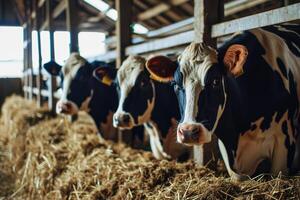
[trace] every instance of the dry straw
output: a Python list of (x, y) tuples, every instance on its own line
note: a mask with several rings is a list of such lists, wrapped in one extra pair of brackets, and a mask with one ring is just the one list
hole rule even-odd
[(191, 162), (183, 163), (177, 163), (173, 161), (156, 161), (149, 152), (131, 149), (122, 144), (116, 144), (102, 140), (98, 137), (96, 129), (91, 119), (85, 113), (80, 113), (78, 121), (71, 123), (60, 117), (55, 118), (45, 110), (36, 108), (34, 104), (19, 97), (12, 97), (7, 100), (2, 109), (2, 115), (0, 127), (0, 148), (1, 152), (0, 195), (7, 199), (72, 199), (76, 200), (83, 199), (213, 199), (300, 199), (300, 178), (295, 178), (260, 176), (254, 179), (240, 183), (232, 182), (227, 176), (203, 167), (198, 166)]

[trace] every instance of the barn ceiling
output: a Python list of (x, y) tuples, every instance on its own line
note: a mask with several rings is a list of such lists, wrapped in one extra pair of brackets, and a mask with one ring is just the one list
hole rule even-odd
[[(142, 25), (151, 30), (157, 29), (191, 17), (193, 16), (194, 5), (192, 0), (133, 0), (133, 21)], [(114, 34), (115, 25), (115, 21), (106, 15), (108, 11), (102, 12), (89, 4), (84, 0), (78, 0), (79, 12), (78, 14), (79, 18), (79, 25), (80, 29), (85, 30), (105, 31), (110, 34)], [(247, 15), (271, 9), (282, 6), (285, 1), (263, 0), (224, 0), (226, 6), (230, 6), (229, 13), (225, 11), (225, 18), (228, 19), (236, 18)], [(14, 10), (21, 24), (24, 23), (26, 16), (25, 11), (26, 3), (28, 5), (33, 0), (1, 0), (4, 1), (10, 1), (14, 6)], [(65, 29), (65, 12), (63, 12), (58, 16), (56, 17), (55, 22), (57, 29)], [(115, 0), (104, 0), (111, 8), (115, 8)], [(54, 7), (60, 4), (61, 0), (54, 0)], [(251, 2), (258, 2), (258, 4), (254, 4), (251, 6), (244, 2)], [(299, 2), (300, 0), (290, 0), (287, 2), (292, 3)]]

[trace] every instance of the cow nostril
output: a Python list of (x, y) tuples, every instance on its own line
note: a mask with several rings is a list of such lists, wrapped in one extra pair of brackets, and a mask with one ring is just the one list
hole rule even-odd
[(198, 127), (194, 127), (196, 128), (192, 129), (191, 133), (193, 134), (198, 132), (199, 130), (199, 128)]
[(199, 136), (197, 132), (192, 132), (191, 135), (191, 139), (196, 140), (200, 137)]
[(125, 123), (129, 123), (130, 119), (129, 115), (124, 115), (123, 118), (123, 122)]
[(200, 135), (199, 135), (200, 133), (199, 132), (200, 128), (198, 127), (189, 127), (186, 129), (179, 129), (179, 131), (178, 131), (181, 136), (182, 134), (183, 142), (187, 143), (194, 142), (198, 140)]
[(70, 109), (71, 108), (71, 104), (70, 103), (66, 103), (65, 105), (67, 109)]

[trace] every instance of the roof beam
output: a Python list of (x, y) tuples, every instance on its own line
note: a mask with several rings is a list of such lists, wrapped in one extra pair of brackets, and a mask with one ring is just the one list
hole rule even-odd
[[(269, 0), (237, 0), (225, 4), (224, 11), (224, 15), (227, 16), (231, 15), (250, 8), (259, 5), (271, 1)], [(170, 10), (172, 6), (176, 6), (189, 1), (187, 0), (170, 0), (169, 4), (165, 3), (161, 3), (154, 7), (149, 9), (146, 11), (138, 15), (138, 20), (142, 21), (147, 20), (156, 16), (166, 11)]]
[(233, 33), (235, 32), (247, 30), (255, 28), (261, 27), (288, 22), (298, 20), (300, 20), (300, 3), (297, 3), (292, 5), (272, 10), (249, 16), (216, 24), (212, 26), (212, 37), (214, 38)]
[(232, 1), (225, 4), (224, 5), (224, 15), (227, 16), (237, 13), (242, 11), (256, 6), (267, 2), (271, 0), (254, 0), (256, 1), (250, 0), (252, 1), (246, 0), (235, 0), (237, 1)]
[(58, 5), (57, 5), (53, 11), (52, 16), (54, 17), (52, 18), (57, 18), (62, 12), (66, 10), (67, 6), (67, 1), (65, 0), (61, 0)]
[(47, 0), (39, 0), (38, 5), (38, 7), (42, 7), (46, 1)]
[[(253, 15), (234, 20), (229, 21), (220, 23), (212, 26), (212, 31), (211, 36), (214, 38), (230, 34), (235, 32), (242, 31), (265, 26), (298, 20), (300, 20), (300, 2), (289, 6), (276, 9)], [(192, 42), (194, 38), (194, 30), (189, 31), (170, 36), (164, 38), (142, 43), (142, 44), (133, 45), (126, 48), (126, 54), (142, 54), (150, 52), (157, 51), (163, 49), (174, 48), (172, 47), (183, 45)], [(264, 18), (266, 20), (260, 20)]]
[(163, 12), (170, 10), (172, 6), (177, 6), (184, 3), (188, 2), (190, 0), (171, 0), (167, 3), (161, 3), (156, 6), (153, 7), (144, 12), (139, 14), (138, 16), (138, 20), (143, 21), (149, 19), (158, 15), (162, 13)]
[[(194, 16), (190, 18), (186, 19), (170, 25), (151, 31), (146, 35), (149, 37), (154, 37), (165, 36), (170, 34), (192, 29), (192, 26), (194, 22)], [(271, 1), (269, 0), (238, 0), (227, 3), (224, 4), (224, 14), (225, 16), (229, 16), (238, 12), (249, 9), (249, 8)]]
[(190, 29), (194, 28), (192, 27), (194, 20), (194, 18), (192, 17), (178, 22), (167, 26), (163, 27), (162, 28), (151, 31), (150, 30), (147, 34), (148, 37), (155, 37), (166, 34), (167, 33), (174, 32), (174, 30), (180, 30), (184, 27), (188, 27)]
[(181, 33), (175, 35), (147, 42), (140, 44), (130, 46), (126, 48), (126, 53), (127, 55), (136, 54), (141, 54), (145, 53), (159, 50), (164, 49), (170, 48), (176, 46), (183, 45), (193, 41), (194, 37), (194, 31), (189, 31)]
[[(53, 19), (57, 18), (62, 12), (66, 10), (67, 6), (67, 1), (65, 0), (61, 0), (59, 3), (54, 9), (52, 13), (52, 15)], [(36, 11), (34, 11), (32, 12), (30, 17), (33, 19), (37, 18), (36, 17)], [(40, 0), (39, 3), (41, 2)]]

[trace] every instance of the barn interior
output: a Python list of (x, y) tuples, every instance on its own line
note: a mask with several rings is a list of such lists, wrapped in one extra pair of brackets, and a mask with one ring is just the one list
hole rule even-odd
[[(115, 0), (0, 0), (0, 55), (0, 82), (0, 104), (1, 110), (0, 133), (0, 199), (237, 199), (300, 199), (300, 177), (294, 177), (262, 175), (241, 183), (230, 180), (223, 163), (216, 158), (203, 167), (191, 161), (184, 163), (164, 160), (158, 161), (147, 151), (132, 148), (132, 137), (120, 137), (117, 142), (105, 141), (98, 138), (96, 126), (87, 114), (81, 113), (75, 122), (70, 122), (67, 118), (55, 115), (55, 108), (60, 95), (58, 91), (60, 80), (45, 71), (42, 65), (50, 61), (55, 61), (63, 65), (71, 52), (78, 52), (89, 61), (115, 62), (118, 69), (128, 55), (140, 55), (146, 57), (152, 55), (165, 55), (175, 59), (189, 43), (204, 41), (212, 47), (218, 47), (234, 33), (251, 29), (289, 22), (300, 22), (300, 0), (294, 0)], [(5, 32), (11, 28), (19, 30), (18, 38), (14, 38), (11, 32)], [(9, 40), (18, 41), (10, 46)], [(14, 46), (21, 46), (17, 50)], [(18, 96), (9, 97), (14, 94)]]

